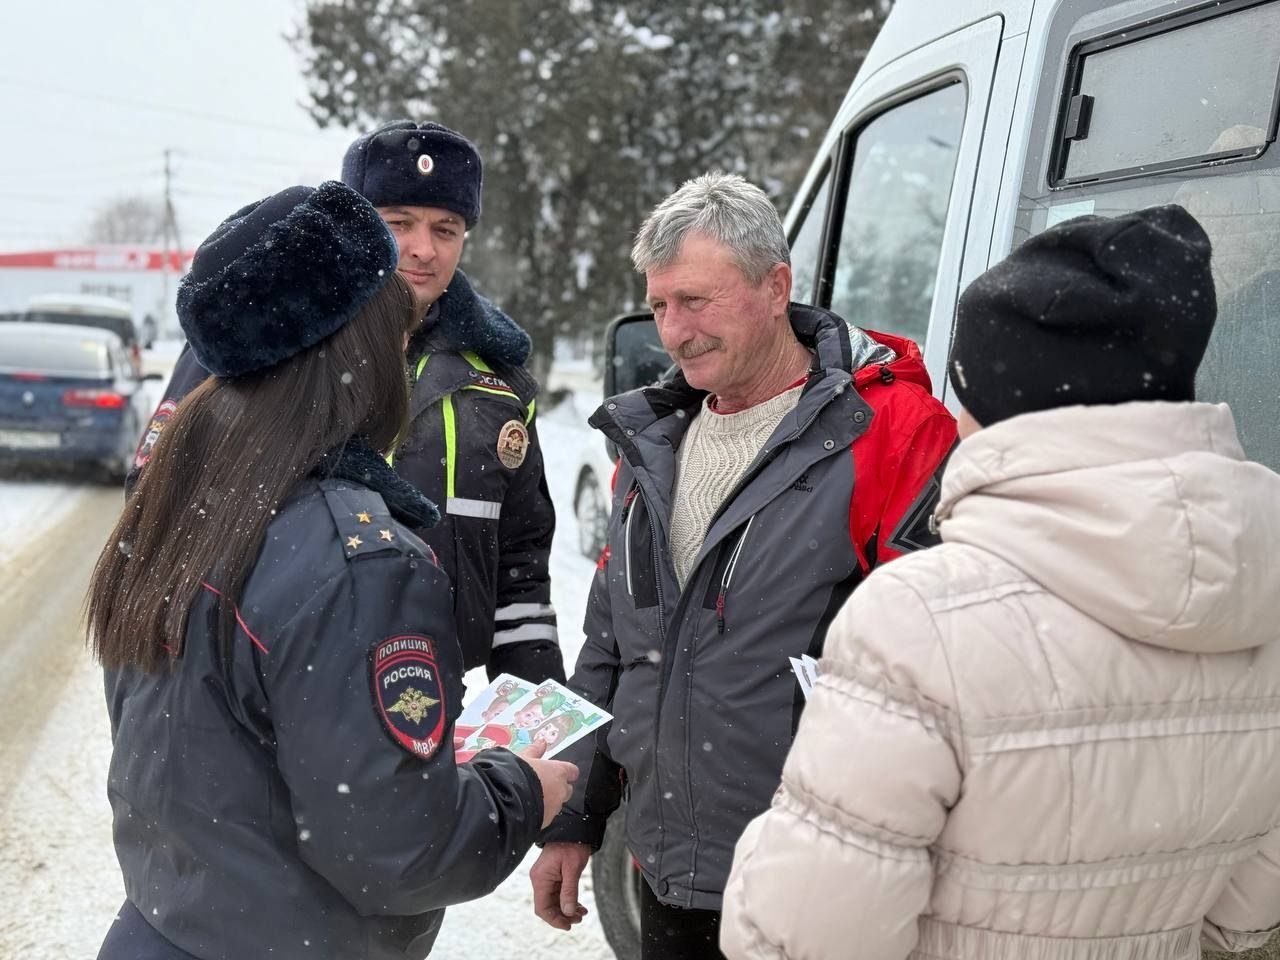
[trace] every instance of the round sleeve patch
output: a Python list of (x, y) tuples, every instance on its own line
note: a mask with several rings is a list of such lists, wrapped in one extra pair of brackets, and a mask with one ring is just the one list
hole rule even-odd
[(434, 643), (430, 638), (420, 635), (400, 635), (377, 642), (370, 651), (370, 668), (375, 708), (386, 731), (394, 742), (404, 750), (421, 759), (430, 759), (439, 749), (446, 722), (446, 709), (442, 684), (437, 667)]
[(509, 469), (517, 469), (522, 465), (526, 457), (529, 441), (529, 436), (524, 424), (517, 420), (512, 420), (503, 425), (499, 434), (497, 445), (497, 455), (501, 463)]
[(177, 408), (177, 403), (171, 399), (166, 399), (159, 406), (154, 413), (135, 453), (134, 464), (135, 468), (140, 469), (148, 463), (155, 445), (165, 425)]

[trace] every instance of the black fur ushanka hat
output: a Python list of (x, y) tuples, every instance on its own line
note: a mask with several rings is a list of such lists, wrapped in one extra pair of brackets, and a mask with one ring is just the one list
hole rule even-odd
[(231, 378), (269, 367), (327, 338), (354, 317), (393, 275), (398, 261), (398, 245), (373, 206), (356, 191), (337, 181), (326, 181), (318, 187), (294, 186), (240, 209), (219, 225), (197, 250), (190, 271), (178, 287), (177, 315), (198, 361), (214, 375)]

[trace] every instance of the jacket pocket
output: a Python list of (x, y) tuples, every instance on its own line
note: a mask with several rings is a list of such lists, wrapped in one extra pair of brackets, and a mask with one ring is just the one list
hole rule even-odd
[(637, 657), (623, 663), (610, 708), (615, 718), (608, 728), (606, 741), (611, 759), (627, 769), (629, 782), (643, 773), (642, 757), (647, 743), (652, 750), (653, 719), (656, 715), (658, 687), (658, 666), (647, 657)]
[(659, 600), (657, 580), (656, 552), (647, 506), (634, 486), (626, 495), (622, 520), (622, 532), (626, 589), (635, 609), (657, 608)]

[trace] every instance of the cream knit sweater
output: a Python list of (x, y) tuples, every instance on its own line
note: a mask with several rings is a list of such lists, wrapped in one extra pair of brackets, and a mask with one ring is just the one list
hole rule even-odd
[(777, 396), (741, 411), (729, 414), (719, 414), (710, 409), (711, 396), (706, 399), (700, 412), (693, 420), (679, 448), (669, 539), (673, 562), (679, 583), (683, 588), (714, 516), (785, 415), (797, 406), (803, 385), (798, 385)]

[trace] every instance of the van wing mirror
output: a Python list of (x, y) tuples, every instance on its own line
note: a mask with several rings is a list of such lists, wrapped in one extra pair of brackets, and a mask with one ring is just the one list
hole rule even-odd
[(658, 382), (673, 363), (662, 346), (652, 314), (646, 312), (620, 316), (611, 321), (606, 331), (605, 346), (605, 368), (603, 372), (604, 396), (610, 397)]
[[(603, 373), (603, 391), (605, 399), (657, 382), (671, 366), (671, 359), (662, 346), (652, 313), (645, 312), (619, 316), (608, 324), (605, 339), (605, 365)], [(606, 441), (609, 456), (616, 461), (619, 454), (613, 441)]]

